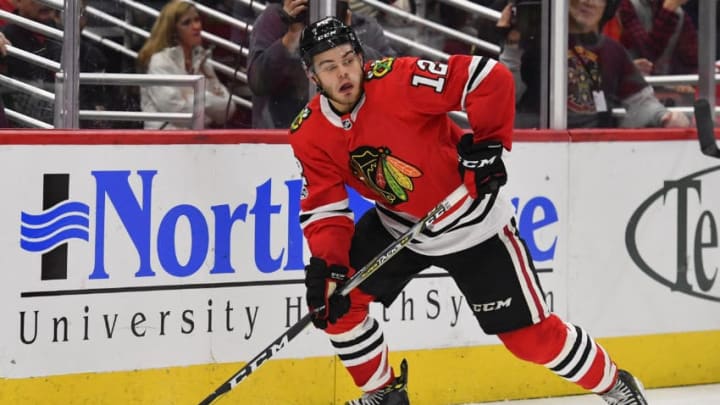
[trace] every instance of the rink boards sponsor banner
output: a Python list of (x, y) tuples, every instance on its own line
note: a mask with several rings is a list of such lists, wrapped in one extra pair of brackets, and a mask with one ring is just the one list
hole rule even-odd
[(599, 336), (618, 336), (720, 329), (720, 294), (718, 224), (720, 217), (720, 160), (699, 154), (697, 141), (628, 142), (577, 142), (572, 144), (570, 158), (570, 184), (569, 237), (563, 241), (569, 244), (567, 298), (572, 321), (579, 322)]
[(15, 146), (1, 150), (0, 166), (4, 173), (2, 189), (15, 191), (4, 202), (3, 221), (9, 230), (0, 237), (5, 264), (2, 283), (3, 338), (2, 376), (20, 377), (90, 371), (108, 371), (205, 363), (221, 357), (236, 361), (248, 355), (244, 348), (255, 350), (299, 316), (304, 249), (300, 226), (289, 218), (297, 218), (300, 181), (293, 158), (285, 145), (233, 145)]
[[(199, 144), (163, 145), (16, 145), (0, 150), (0, 170), (15, 175), (2, 177), (3, 189), (20, 191), (7, 194), (2, 215), (7, 231), (0, 238), (6, 269), (2, 272), (1, 295), (3, 320), (0, 376), (15, 378), (73, 373), (117, 371), (247, 360), (305, 314), (303, 268), (309, 254), (298, 223), (301, 180), (288, 144)], [(373, 314), (383, 323), (395, 349), (409, 350), (497, 343), (495, 338), (481, 333), (467, 303), (450, 278), (439, 269), (429, 269), (411, 283), (390, 309), (373, 306)], [(567, 143), (518, 144), (507, 160), (512, 174), (534, 187), (507, 189), (546, 286), (548, 301), (563, 314), (565, 304), (558, 242), (565, 210), (566, 157), (540, 169), (526, 170), (523, 165), (530, 145), (548, 155), (561, 156), (567, 154)], [(326, 357), (330, 352), (325, 338), (310, 327), (276, 358)], [(353, 193), (351, 206), (358, 216), (371, 205)], [(483, 303), (481, 310), (495, 310), (495, 303)]]
[[(0, 403), (40, 403), (52, 398), (63, 404), (168, 403), (197, 403), (305, 313), (302, 265), (309, 255), (296, 220), (301, 183), (284, 135), (257, 133), (163, 134), (145, 131), (109, 136), (84, 133), (49, 137), (47, 131), (32, 135), (1, 137), (0, 162), (5, 199), (2, 222), (6, 230), (0, 238), (4, 267), (0, 281), (3, 327), (0, 331)], [(717, 161), (700, 154), (690, 134), (674, 131), (583, 133), (569, 144), (567, 132), (523, 132), (506, 158), (511, 181), (503, 191), (516, 207), (518, 224), (532, 254), (549, 304), (563, 317), (586, 328), (603, 343), (621, 366), (636, 370), (648, 387), (717, 382), (720, 377), (720, 326), (717, 272)], [(414, 280), (390, 308), (371, 307), (374, 316), (383, 324), (395, 366), (403, 356), (410, 360), (412, 404), (438, 405), (580, 392), (542, 369), (513, 359), (495, 338), (483, 335), (455, 284), (438, 269), (429, 269)], [(310, 328), (227, 396), (229, 401), (251, 404), (335, 404), (358, 395), (321, 333)], [(352, 207), (358, 215), (370, 205), (353, 195)]]

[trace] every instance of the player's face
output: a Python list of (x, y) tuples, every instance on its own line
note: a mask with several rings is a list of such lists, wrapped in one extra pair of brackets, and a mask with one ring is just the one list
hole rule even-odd
[(349, 112), (359, 99), (362, 93), (362, 80), (363, 76), (362, 57), (354, 51), (352, 45), (348, 43), (325, 51), (314, 56), (314, 74), (313, 78), (316, 82), (325, 92), (330, 101), (337, 110), (343, 113)]
[(599, 28), (599, 23), (602, 18), (606, 4), (606, 0), (570, 0), (569, 7), (569, 31), (572, 33), (585, 33), (594, 32)]

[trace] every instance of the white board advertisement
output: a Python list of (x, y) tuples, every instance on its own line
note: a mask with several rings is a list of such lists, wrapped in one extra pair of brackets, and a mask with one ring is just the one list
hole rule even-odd
[(616, 336), (689, 331), (716, 330), (720, 328), (720, 291), (718, 233), (717, 217), (720, 213), (720, 161), (700, 154), (696, 141), (676, 141), (646, 142), (612, 142), (575, 143), (571, 145), (570, 176), (571, 180), (568, 261), (568, 296), (571, 320), (577, 320), (598, 336)]
[[(7, 145), (0, 152), (1, 185), (6, 191), (1, 219), (6, 231), (0, 235), (3, 268), (0, 283), (0, 311), (4, 326), (0, 331), (0, 377), (18, 378), (69, 373), (126, 370), (249, 360), (305, 314), (303, 268), (308, 252), (298, 223), (300, 179), (288, 145), (243, 144), (239, 145)], [(519, 143), (507, 158), (511, 181), (504, 191), (518, 209), (518, 222), (534, 256), (549, 302), (563, 316), (567, 311), (565, 261), (566, 256), (568, 143)], [(393, 349), (401, 350), (497, 343), (494, 337), (483, 335), (455, 284), (437, 269), (430, 269), (412, 283), (388, 310), (374, 305), (371, 313), (385, 324), (386, 336)], [(328, 341), (319, 332), (309, 328), (277, 356), (291, 358), (332, 355)], [(370, 207), (366, 200), (352, 198), (352, 206), (358, 213)], [(554, 156), (549, 162), (540, 156)]]

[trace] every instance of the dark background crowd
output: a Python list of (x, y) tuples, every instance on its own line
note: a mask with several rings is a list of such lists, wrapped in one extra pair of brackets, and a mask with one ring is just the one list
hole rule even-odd
[[(287, 128), (307, 101), (310, 88), (296, 49), (304, 23), (288, 17), (299, 0), (268, 1), (240, 0), (156, 1), (84, 0), (79, 25), (89, 34), (80, 36), (80, 72), (115, 73), (203, 74), (208, 82), (205, 98), (205, 128)], [(691, 125), (691, 116), (670, 107), (691, 105), (698, 91), (693, 84), (654, 87), (645, 80), (647, 76), (698, 73), (698, 0), (570, 0), (568, 52), (568, 127), (681, 127)], [(501, 12), (500, 21), (489, 20), (439, 0), (381, 0), (403, 13), (387, 13), (361, 0), (336, 0), (337, 16), (353, 27), (363, 43), (365, 59), (410, 55), (433, 59), (438, 57), (393, 37), (400, 36), (445, 54), (491, 55), (509, 66), (516, 77), (517, 127), (537, 128), (539, 104), (540, 0), (473, 0), (477, 4)], [(192, 111), (193, 91), (166, 86), (80, 86), (80, 110), (171, 112)], [(2, 43), (57, 62), (61, 60), (62, 42), (22, 26), (8, 19), (0, 19), (3, 34)], [(54, 72), (1, 51), (0, 74), (53, 93), (55, 87)], [(32, 94), (0, 85), (4, 107), (46, 123), (53, 124), (53, 104)], [(62, 13), (36, 0), (0, 0), (0, 9), (57, 29), (62, 29)], [(81, 128), (184, 128), (171, 122), (97, 120), (80, 120)], [(420, 17), (498, 46), (500, 54), (412, 22), (408, 15)], [(207, 34), (240, 47), (210, 46)], [(109, 22), (98, 11), (138, 28), (131, 30)], [(6, 127), (25, 127), (29, 124), (1, 117), (0, 124)], [(121, 52), (96, 40), (118, 43), (130, 52)], [(625, 116), (612, 113), (617, 108), (626, 108)], [(159, 11), (159, 16), (146, 12), (143, 6)], [(218, 13), (238, 20), (233, 25)]]

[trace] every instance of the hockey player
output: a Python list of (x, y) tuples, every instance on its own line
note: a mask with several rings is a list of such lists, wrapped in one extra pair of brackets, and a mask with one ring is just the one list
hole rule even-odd
[[(388, 307), (414, 275), (432, 265), (448, 270), (470, 305), (503, 300), (512, 304), (497, 311), (473, 312), (485, 334), (495, 334), (515, 356), (543, 366), (605, 399), (610, 404), (646, 404), (640, 383), (630, 373), (618, 369), (605, 350), (581, 328), (565, 322), (548, 310), (533, 264), (516, 227), (511, 204), (498, 191), (508, 178), (502, 159), (503, 149), (511, 149), (514, 109), (513, 77), (504, 66), (486, 57), (454, 55), (445, 64), (411, 57), (389, 58), (364, 64), (361, 45), (352, 29), (331, 16), (305, 27), (299, 49), (309, 78), (320, 91), (299, 114), (290, 128), (290, 141), (303, 174), (304, 185), (301, 204), (301, 222), (312, 256), (306, 268), (306, 297), (310, 308), (326, 307), (312, 319), (315, 326), (325, 331), (345, 367), (364, 394), (347, 405), (408, 405), (406, 361), (402, 362), (398, 377), (388, 363), (388, 346), (377, 321), (368, 315), (369, 303), (377, 300)], [(331, 295), (336, 288), (464, 181), (470, 195), (347, 296)], [(355, 224), (344, 186), (348, 185), (377, 204)], [(455, 110), (466, 110), (473, 133), (465, 134), (446, 114)]]

